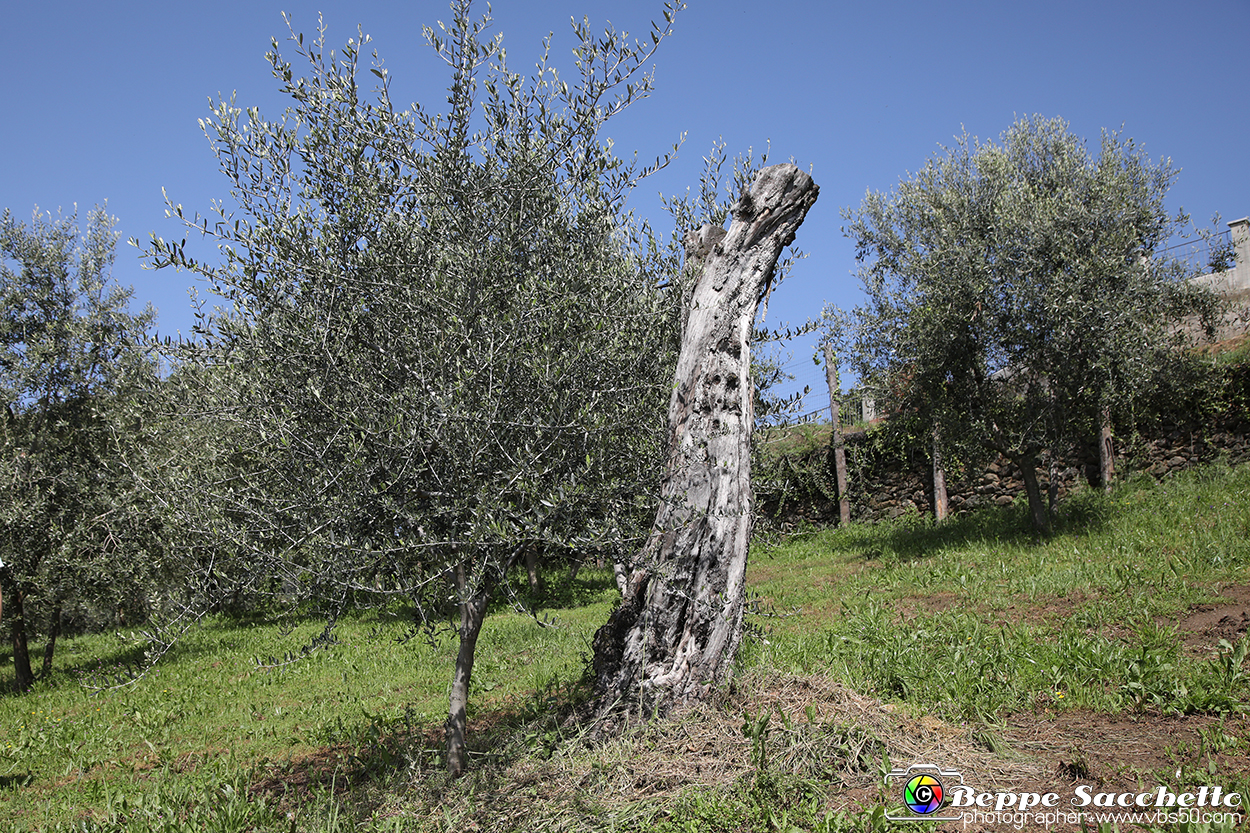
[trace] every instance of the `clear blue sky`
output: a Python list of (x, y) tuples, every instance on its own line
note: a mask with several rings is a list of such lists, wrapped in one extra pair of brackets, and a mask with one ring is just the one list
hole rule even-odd
[[(793, 160), (813, 173), (822, 193), (796, 241), (810, 255), (773, 295), (769, 321), (801, 323), (829, 301), (851, 308), (858, 300), (852, 247), (841, 233), (840, 209), (858, 204), (866, 190), (888, 190), (961, 132), (995, 140), (1018, 115), (1062, 116), (1095, 147), (1101, 128), (1122, 129), (1156, 158), (1167, 156), (1182, 170), (1169, 202), (1204, 223), (1217, 211), (1227, 220), (1250, 214), (1250, 97), (1250, 0), (1198, 0), (1185, 4), (1155, 0), (1051, 0), (1047, 2), (768, 0), (692, 0), (655, 59), (656, 93), (608, 127), (619, 151), (651, 160), (687, 132), (679, 161), (643, 185), (633, 204), (639, 212), (667, 228), (655, 196), (696, 186), (704, 155), (719, 136), (733, 153), (771, 141), (773, 161)], [(0, 160), (0, 204), (26, 220), (33, 207), (85, 211), (106, 199), (124, 238), (182, 237), (180, 227), (165, 218), (161, 188), (188, 210), (204, 211), (227, 190), (196, 121), (208, 113), (208, 99), (236, 91), (238, 103), (275, 115), (284, 107), (264, 57), (272, 37), (286, 38), (281, 11), (288, 11), (296, 28), (312, 34), (323, 11), (330, 43), (339, 46), (361, 25), (390, 69), (395, 101), (442, 107), (446, 73), (421, 38), (421, 26), (450, 18), (445, 1), (235, 0), (201, 3), (122, 0), (107, 2), (9, 2), (0, 7), (4, 46), (0, 53)], [(514, 71), (531, 68), (545, 33), (555, 31), (559, 66), (570, 67), (569, 17), (574, 15), (644, 36), (663, 6), (650, 0), (497, 0), (492, 9)], [(113, 276), (158, 308), (162, 335), (190, 329), (189, 274), (143, 271), (135, 249), (122, 244)], [(810, 363), (811, 345), (794, 345), (794, 372), (814, 389), (808, 408), (825, 404), (823, 371)]]

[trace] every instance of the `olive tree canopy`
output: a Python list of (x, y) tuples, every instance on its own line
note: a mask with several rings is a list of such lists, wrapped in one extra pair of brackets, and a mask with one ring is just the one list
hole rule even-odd
[(526, 548), (612, 547), (641, 536), (658, 474), (663, 411), (680, 321), (680, 293), (662, 289), (629, 233), (622, 202), (641, 172), (616, 158), (598, 132), (608, 119), (646, 94), (652, 82), (643, 65), (672, 26), (673, 6), (643, 44), (576, 23), (578, 78), (566, 84), (544, 56), (529, 79), (507, 70), (500, 39), (482, 40), (489, 19), (472, 20), (468, 0), (458, 0), (451, 23), (424, 34), (451, 72), (447, 112), (393, 106), (387, 72), (375, 56), (367, 91), (358, 78), (364, 35), (338, 53), (293, 34), (303, 74), (272, 47), (271, 70), (293, 104), (276, 122), (224, 100), (203, 125), (230, 186), (230, 203), (212, 218), (186, 217), (187, 226), (217, 240), (223, 260), (215, 265), (193, 259), (182, 242), (154, 238), (147, 251), (151, 264), (195, 270), (233, 306), (203, 322), (200, 341), (182, 355), (182, 380), (202, 388), (186, 400), (218, 426), (203, 439), (230, 468), (198, 485), (197, 512), (216, 513), (222, 546), (235, 560), (231, 581), (245, 574), (331, 605), (337, 600), (404, 596), (431, 617), (447, 604), (456, 609), (460, 650), (451, 687), (448, 767), (457, 774), (465, 767), (465, 708), (477, 637), (490, 599)]
[(1127, 414), (1160, 365), (1187, 335), (1176, 323), (1195, 312), (1210, 317), (1214, 300), (1183, 280), (1186, 269), (1151, 257), (1187, 218), (1169, 213), (1163, 202), (1176, 175), (1169, 160), (1151, 161), (1131, 139), (1105, 131), (1096, 156), (1062, 119), (1019, 119), (996, 144), (963, 136), (889, 193), (869, 192), (857, 210), (845, 210), (846, 232), (855, 241), (866, 303), (855, 310), (852, 360), (863, 379), (879, 388), (892, 417), (918, 437), (930, 437), (935, 428), (946, 447), (987, 448), (1005, 455), (1023, 469), (1033, 524), (1042, 532), (1050, 527), (1035, 473), (1041, 456), (1096, 435), (1107, 413)]
[(110, 276), (117, 236), (105, 206), (89, 212), (86, 230), (80, 234), (77, 214), (54, 219), (35, 210), (30, 224), (19, 223), (6, 208), (0, 222), (0, 450), (0, 590), (6, 599), (5, 626), (12, 639), (16, 689), (26, 691), (34, 681), (27, 640), (43, 637), (43, 673), (50, 671), (63, 613), (88, 623), (120, 612), (144, 616), (152, 578), (164, 569), (159, 530), (122, 458), (149, 406), (144, 401), (156, 385), (156, 368), (147, 338), (155, 312), (149, 307), (135, 314), (128, 309), (132, 291), (117, 285)]

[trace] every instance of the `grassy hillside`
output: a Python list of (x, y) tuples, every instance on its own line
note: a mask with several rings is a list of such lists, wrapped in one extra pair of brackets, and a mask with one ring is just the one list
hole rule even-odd
[(0, 829), (88, 831), (727, 830), (883, 830), (884, 775), (896, 764), (935, 756), (988, 784), (1052, 786), (1061, 777), (1110, 785), (1217, 783), (1250, 794), (1250, 666), (1244, 662), (1250, 618), (1250, 468), (1215, 466), (1159, 483), (1141, 477), (1108, 497), (1084, 491), (1064, 504), (1056, 535), (1041, 544), (1029, 537), (1023, 507), (974, 514), (937, 526), (917, 518), (756, 542), (748, 579), (755, 602), (736, 680), (712, 704), (610, 735), (576, 718), (590, 638), (615, 601), (610, 574), (584, 570), (547, 602), (548, 627), (506, 608), (493, 613), (479, 646), (471, 714), (474, 772), (455, 784), (442, 777), (439, 749), (453, 646), (445, 634), (414, 635), (403, 610), (362, 614), (339, 623), (336, 643), (295, 664), (265, 669), (265, 659), (297, 650), (321, 625), (297, 620), (217, 618), (188, 636), (151, 674), (127, 687), (100, 690), (139, 657), (123, 634), (66, 639), (54, 674), (27, 696), (0, 695)]

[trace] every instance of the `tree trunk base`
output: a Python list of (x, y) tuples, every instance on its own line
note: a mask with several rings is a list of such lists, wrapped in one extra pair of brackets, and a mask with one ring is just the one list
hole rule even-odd
[(467, 706), (476, 646), (485, 617), (490, 595), (485, 588), (470, 594), (463, 564), (457, 571), (457, 586), (461, 593), (460, 610), (459, 644), (452, 684), (449, 695), (449, 714), (446, 726), (447, 766), (449, 775), (455, 779), (466, 771), (468, 758), (467, 741)]
[(21, 592), (16, 592), (11, 603), (11, 608), (13, 612), (12, 639), (15, 675), (14, 684), (14, 690), (19, 693), (24, 693), (30, 690), (35, 682), (30, 662), (26, 623), (24, 617), (24, 611), (23, 596)]

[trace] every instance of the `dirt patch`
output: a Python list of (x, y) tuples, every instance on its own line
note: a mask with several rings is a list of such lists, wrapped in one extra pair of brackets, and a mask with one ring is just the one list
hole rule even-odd
[(284, 762), (268, 762), (254, 779), (250, 789), (252, 795), (261, 794), (276, 801), (283, 811), (289, 811), (313, 802), (315, 797), (330, 791), (340, 797), (346, 794), (358, 779), (359, 767), (351, 749), (345, 743), (317, 749)]
[(1079, 609), (1097, 604), (1103, 599), (1101, 593), (1082, 590), (1072, 590), (1064, 595), (1045, 598), (1013, 600), (1007, 609), (1004, 624), (1025, 621), (1032, 624), (1059, 625), (1071, 619)]
[(940, 613), (951, 608), (963, 606), (965, 602), (961, 597), (954, 593), (948, 592), (934, 592), (930, 594), (901, 597), (895, 603), (895, 608), (904, 620), (909, 620), (922, 613), (927, 614)]
[(1183, 644), (1190, 653), (1208, 656), (1216, 652), (1221, 638), (1235, 645), (1250, 629), (1250, 585), (1233, 585), (1220, 590), (1220, 595), (1228, 601), (1192, 605), (1187, 613), (1181, 617), (1177, 625)]
[[(1004, 738), (1021, 752), (1049, 763), (1050, 774), (1065, 777), (1071, 783), (1086, 783), (1107, 791), (1138, 787), (1142, 777), (1173, 770), (1188, 758), (1198, 759), (1204, 747), (1202, 733), (1221, 723), (1221, 718), (1209, 715), (1180, 716), (1147, 714), (1134, 717), (1101, 715), (1075, 711), (1056, 714), (1016, 716), (1008, 720)], [(1223, 722), (1225, 730), (1246, 731), (1250, 726), (1244, 718)], [(1058, 785), (1052, 777), (1051, 789)]]
[[(1063, 810), (1079, 785), (1087, 785), (1092, 793), (1137, 793), (1156, 790), (1162, 784), (1174, 791), (1212, 782), (1208, 767), (1214, 766), (1219, 775), (1213, 781), (1228, 784), (1243, 782), (1250, 773), (1250, 762), (1239, 744), (1225, 749), (1210, 746), (1209, 738), (1233, 736), (1244, 739), (1250, 731), (1250, 717), (1222, 718), (1208, 715), (1180, 716), (1145, 714), (1134, 717), (1101, 715), (1075, 711), (1069, 712), (1011, 716), (1001, 731), (1002, 754), (1009, 758), (1023, 757), (1045, 774), (1041, 777), (1021, 780), (1006, 787), (1017, 792), (1058, 792)], [(1045, 827), (954, 823), (937, 828), (941, 830), (993, 831), (1006, 829), (1075, 831), (1098, 828), (1093, 822), (1087, 827), (1059, 822)], [(994, 791), (976, 784), (977, 790)]]
[[(1078, 590), (1062, 596), (1033, 599), (1018, 597), (1007, 597), (992, 605), (980, 602), (975, 608), (977, 615), (984, 616), (993, 626), (1015, 626), (1022, 622), (1037, 625), (1052, 625), (1061, 624), (1071, 618), (1078, 609), (1098, 602), (1101, 595)], [(925, 594), (900, 597), (893, 606), (905, 620), (920, 614), (935, 614), (951, 609), (969, 608), (969, 601), (959, 594), (948, 592), (934, 592)]]

